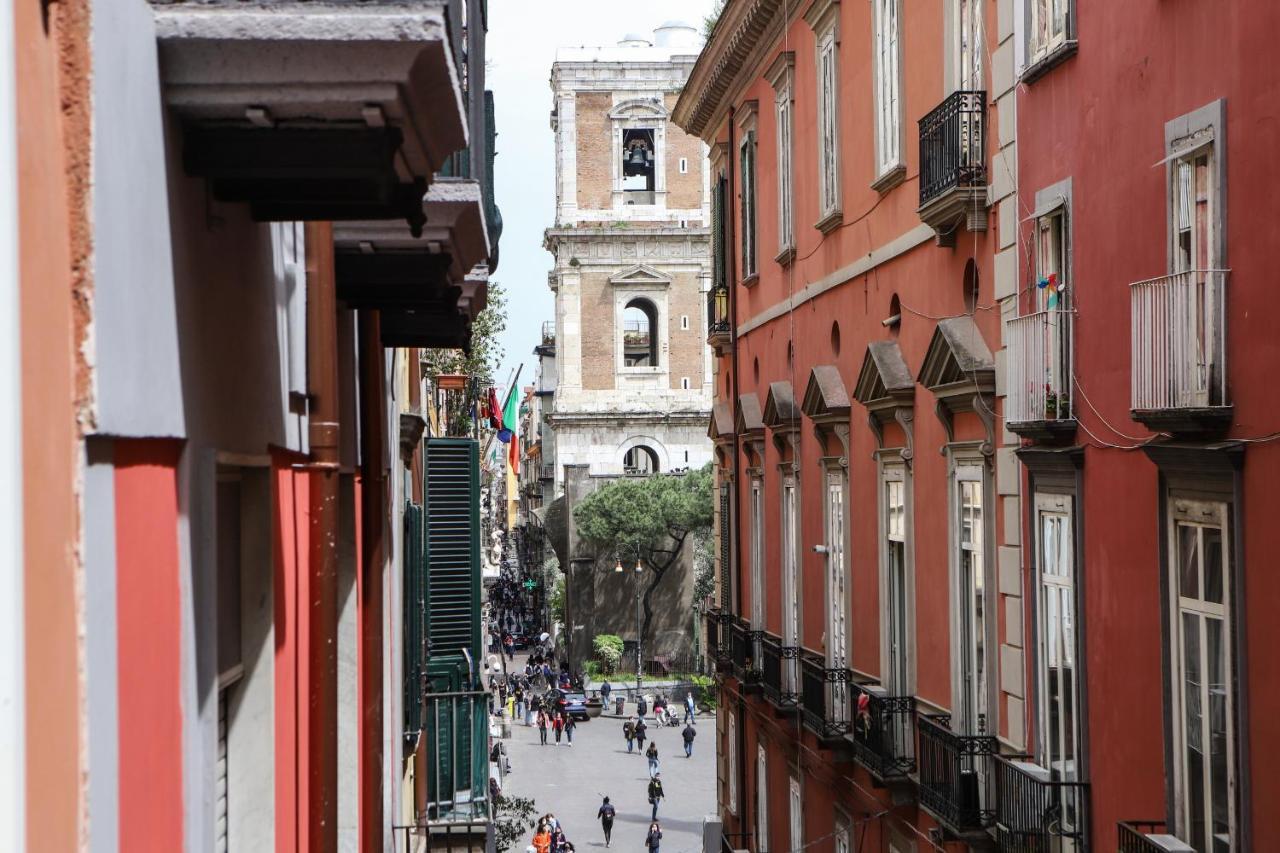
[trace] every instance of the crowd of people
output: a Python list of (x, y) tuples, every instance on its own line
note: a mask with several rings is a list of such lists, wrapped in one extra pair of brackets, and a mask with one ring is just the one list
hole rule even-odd
[[(554, 814), (547, 813), (538, 819), (531, 845), (526, 849), (526, 853), (574, 853), (574, 844), (567, 839), (564, 829)], [(605, 796), (596, 816), (601, 822), (606, 847), (610, 847), (613, 826), (617, 813), (608, 796)], [(659, 853), (662, 834), (661, 826), (656, 817), (656, 804), (653, 818), (646, 833), (645, 846), (650, 853)], [(657, 798), (661, 799), (661, 783), (654, 779), (650, 784), (650, 800), (654, 800), (653, 792), (656, 784)]]

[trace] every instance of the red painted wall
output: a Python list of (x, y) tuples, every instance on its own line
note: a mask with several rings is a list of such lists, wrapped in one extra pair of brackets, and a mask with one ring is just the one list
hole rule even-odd
[(182, 607), (179, 577), (177, 465), (181, 445), (171, 441), (117, 441), (114, 445), (118, 646), (118, 693), (120, 700), (119, 763), (119, 829), (121, 850), (164, 853), (183, 847), (182, 660)]
[(308, 648), (307, 621), (299, 606), (307, 599), (305, 585), (309, 576), (309, 474), (291, 466), (299, 460), (289, 453), (277, 450), (273, 455), (275, 526), (275, 579), (273, 588), (275, 616), (275, 723), (276, 849), (281, 852), (311, 849), (304, 807), (308, 797), (307, 730), (307, 668), (305, 655)]

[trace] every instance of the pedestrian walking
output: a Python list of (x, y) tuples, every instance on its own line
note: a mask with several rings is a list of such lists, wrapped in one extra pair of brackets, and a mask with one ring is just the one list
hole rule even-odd
[(564, 730), (567, 741), (567, 745), (571, 747), (573, 744), (573, 734), (576, 727), (576, 722), (572, 714), (565, 717), (564, 726)]
[(682, 732), (682, 736), (686, 757), (692, 757), (693, 743), (697, 733), (691, 722), (685, 726)]
[(692, 691), (691, 689), (686, 695), (685, 700), (685, 722), (692, 724), (696, 722), (696, 706)]
[(638, 750), (643, 753), (646, 736), (647, 727), (643, 719), (638, 718), (635, 723), (634, 729)]
[(510, 719), (515, 719), (516, 713), (516, 702), (514, 694), (508, 694), (506, 702), (506, 716)]
[(623, 725), (623, 732), (627, 745), (627, 750), (629, 754), (633, 751), (633, 746), (635, 734), (635, 728), (632, 719), (627, 719)]
[(656, 821), (658, 813), (659, 803), (665, 796), (660, 776), (655, 774), (648, 786), (648, 798), (652, 808), (651, 820)]
[(547, 719), (545, 713), (539, 709), (537, 719), (537, 726), (539, 730), (541, 745), (547, 745)]
[(550, 853), (551, 843), (551, 834), (549, 829), (544, 823), (533, 837), (533, 846), (538, 853)]
[(557, 712), (554, 716), (553, 724), (555, 741), (557, 745), (560, 744), (564, 725), (564, 717), (562, 713)]
[(648, 708), (646, 701), (643, 695), (640, 695), (637, 699), (637, 714), (642, 720), (645, 715)]
[(616, 808), (611, 804), (609, 796), (604, 796), (603, 802), (598, 811), (598, 818), (601, 822), (607, 849), (610, 845), (612, 828), (616, 813)]
[(517, 684), (513, 694), (516, 712), (516, 716), (522, 719), (525, 717), (525, 695), (523, 689)]
[(655, 742), (651, 742), (645, 753), (648, 763), (649, 774), (651, 778), (657, 776), (659, 765), (659, 753)]
[(552, 849), (553, 853), (563, 853), (568, 843), (562, 828), (558, 826), (552, 833)]
[(659, 853), (659, 847), (662, 834), (658, 821), (654, 819), (650, 826), (646, 837), (645, 844), (650, 853)]
[(603, 706), (607, 709), (610, 695), (612, 691), (612, 687), (607, 678), (602, 684), (600, 688), (600, 694)]

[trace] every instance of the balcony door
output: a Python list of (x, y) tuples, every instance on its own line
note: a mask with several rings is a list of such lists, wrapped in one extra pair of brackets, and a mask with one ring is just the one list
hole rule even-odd
[[(794, 476), (786, 476), (783, 481), (781, 501), (782, 505), (782, 521), (781, 554), (783, 589), (782, 610), (783, 614), (782, 645), (789, 648), (799, 647), (800, 597), (797, 551), (797, 531), (796, 482)], [(798, 672), (799, 657), (783, 657), (782, 663), (783, 693), (797, 695), (800, 691)]]
[(1178, 836), (1200, 853), (1223, 853), (1235, 849), (1234, 682), (1232, 675), (1230, 559), (1227, 510), (1224, 503), (1174, 499), (1169, 523), (1170, 589), (1174, 646), (1170, 651), (1173, 667), (1176, 823)]
[(982, 0), (953, 0), (955, 75), (956, 88), (965, 91), (977, 91), (983, 89), (982, 64)]
[(762, 483), (759, 478), (752, 478), (750, 489), (751, 543), (751, 625), (753, 630), (761, 630), (765, 627), (763, 623), (764, 603), (764, 555), (763, 504)]
[(959, 593), (959, 637), (960, 693), (954, 730), (963, 734), (976, 734), (987, 730), (989, 668), (987, 588), (985, 576), (985, 557), (984, 478), (980, 466), (958, 468), (955, 476), (957, 520), (957, 554)]
[(888, 619), (888, 664), (885, 674), (885, 685), (891, 695), (900, 696), (910, 695), (910, 652), (908, 587), (906, 543), (905, 484), (901, 468), (885, 471), (885, 542)]
[(1069, 495), (1037, 495), (1036, 502), (1039, 564), (1037, 568), (1038, 645), (1039, 710), (1038, 761), (1048, 770), (1053, 781), (1080, 782), (1078, 719), (1078, 671), (1076, 665), (1076, 605), (1072, 506)]
[(1220, 314), (1221, 295), (1215, 290), (1223, 286), (1221, 278), (1211, 272), (1218, 268), (1216, 219), (1218, 215), (1217, 189), (1214, 185), (1214, 151), (1211, 143), (1173, 161), (1172, 266), (1177, 279), (1169, 297), (1173, 300), (1171, 315), (1175, 364), (1186, 373), (1177, 384), (1179, 406), (1221, 405), (1223, 401), (1211, 398), (1213, 390), (1222, 385), (1216, 372), (1222, 369), (1214, 357), (1219, 350), (1223, 319)]
[[(845, 475), (842, 469), (828, 470), (826, 477), (826, 528), (828, 612), (826, 646), (828, 669), (846, 669), (848, 665), (848, 594), (845, 552)], [(848, 702), (848, 684), (842, 681), (833, 681), (829, 683), (830, 720), (841, 722), (845, 721)]]

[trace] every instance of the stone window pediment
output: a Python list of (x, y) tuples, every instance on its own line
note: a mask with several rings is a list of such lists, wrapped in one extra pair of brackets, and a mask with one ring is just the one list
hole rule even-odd
[(994, 360), (989, 347), (970, 315), (964, 315), (939, 321), (926, 353), (918, 380), (936, 396), (935, 412), (947, 432), (948, 444), (954, 441), (953, 418), (959, 412), (973, 412), (982, 422), (987, 436), (979, 448), (984, 457), (993, 455), (995, 450), (994, 400), (995, 380)]
[(670, 114), (661, 101), (654, 99), (630, 99), (615, 104), (608, 114), (611, 119), (622, 121), (639, 119), (660, 120), (669, 120)]
[(802, 412), (813, 420), (829, 420), (837, 418), (847, 418), (850, 411), (850, 397), (837, 368), (833, 365), (818, 365), (811, 370), (802, 403)]
[(777, 381), (770, 384), (762, 416), (765, 426), (773, 430), (794, 429), (798, 428), (800, 415), (800, 411), (796, 403), (793, 389), (790, 381)]
[(883, 426), (890, 421), (896, 421), (903, 430), (905, 445), (901, 454), (904, 461), (910, 462), (913, 455), (913, 427), (915, 382), (896, 341), (887, 340), (869, 343), (855, 387), (854, 396), (868, 411), (868, 421), (880, 448), (884, 449)]
[(610, 277), (609, 282), (614, 286), (633, 287), (637, 286), (666, 287), (672, 283), (672, 279), (647, 265), (639, 264), (628, 268)]
[(734, 418), (729, 403), (725, 402), (718, 402), (714, 404), (709, 420), (707, 435), (715, 443), (732, 441), (735, 434), (735, 427)]

